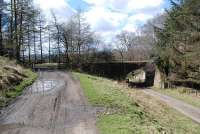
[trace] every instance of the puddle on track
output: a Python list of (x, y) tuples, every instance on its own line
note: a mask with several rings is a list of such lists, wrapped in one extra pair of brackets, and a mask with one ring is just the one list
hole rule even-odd
[(33, 85), (29, 87), (29, 94), (30, 92), (33, 93), (37, 93), (50, 91), (56, 88), (61, 84), (61, 82), (56, 80), (38, 80), (34, 83), (33, 84)]

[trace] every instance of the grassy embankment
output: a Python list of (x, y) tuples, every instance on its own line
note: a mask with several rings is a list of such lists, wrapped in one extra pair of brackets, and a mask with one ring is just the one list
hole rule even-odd
[(102, 134), (159, 134), (163, 133), (172, 134), (199, 134), (200, 130), (200, 125), (196, 123), (184, 116), (178, 112), (170, 108), (165, 104), (154, 98), (143, 93), (142, 91), (130, 89), (117, 83), (117, 82), (107, 79), (79, 73), (75, 73), (75, 76), (79, 78), (85, 94), (91, 104), (95, 106), (99, 106), (106, 107), (107, 111), (100, 115), (97, 122), (97, 125), (100, 130)]
[(7, 105), (8, 103), (9, 102), (18, 96), (22, 94), (23, 90), (28, 86), (32, 84), (37, 77), (37, 74), (28, 69), (26, 69), (15, 63), (15, 61), (11, 61), (6, 58), (0, 57), (0, 107), (3, 107)]
[(199, 92), (197, 96), (195, 92), (195, 91), (191, 89), (182, 87), (182, 88), (180, 87), (176, 89), (154, 89), (154, 90), (163, 94), (166, 94), (167, 95), (175, 98), (189, 104), (200, 108), (200, 94)]

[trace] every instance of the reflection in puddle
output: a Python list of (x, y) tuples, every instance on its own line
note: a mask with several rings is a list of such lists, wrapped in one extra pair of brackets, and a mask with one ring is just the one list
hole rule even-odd
[(50, 90), (54, 88), (58, 85), (58, 81), (54, 80), (38, 80), (40, 81), (36, 81), (30, 88), (31, 88), (31, 92), (44, 92)]

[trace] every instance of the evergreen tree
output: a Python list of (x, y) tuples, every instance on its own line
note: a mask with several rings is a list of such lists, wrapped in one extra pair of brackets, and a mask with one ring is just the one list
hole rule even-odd
[(186, 84), (191, 86), (193, 85), (200, 84), (200, 27), (200, 0), (180, 0), (177, 2), (171, 1), (172, 5), (172, 9), (168, 13), (168, 17), (166, 21), (163, 29), (156, 28), (158, 39), (157, 47), (158, 60), (158, 64), (161, 69), (170, 81), (182, 82)]

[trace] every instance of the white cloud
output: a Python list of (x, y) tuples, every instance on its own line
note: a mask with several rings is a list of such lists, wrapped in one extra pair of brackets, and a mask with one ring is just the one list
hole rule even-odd
[(76, 12), (75, 10), (71, 8), (65, 0), (47, 0), (49, 1), (43, 0), (34, 0), (35, 5), (42, 9), (47, 18), (51, 20), (52, 16), (51, 15), (51, 11), (53, 11), (57, 17), (59, 21), (65, 21)]
[(62, 8), (68, 6), (66, 2), (63, 0), (47, 0), (49, 1), (43, 0), (36, 0), (33, 2), (36, 2), (34, 3), (38, 5), (42, 8), (40, 9), (46, 10), (55, 9)]
[(111, 40), (116, 34), (119, 29), (120, 26), (123, 22), (128, 16), (128, 15), (124, 13), (114, 12), (101, 6), (94, 6), (87, 12), (85, 14), (87, 20), (91, 26), (91, 28), (95, 31), (99, 33), (101, 33), (102, 36), (105, 40), (105, 42), (110, 42)]
[(133, 15), (128, 18), (128, 22), (134, 22), (139, 21), (144, 22), (154, 17), (152, 16), (154, 15), (149, 14), (139, 13), (134, 15)]
[(160, 8), (158, 11), (159, 6), (165, 1), (163, 0), (82, 0), (91, 5), (90, 11), (86, 12), (86, 17), (88, 21), (91, 25), (93, 29), (100, 32), (108, 37), (109, 37), (116, 34), (116, 31), (123, 30), (125, 30), (135, 32), (138, 26), (138, 23), (142, 24), (146, 22), (147, 20), (152, 18), (155, 14), (155, 12), (160, 12)]
[(136, 32), (137, 28), (136, 25), (135, 25), (131, 23), (127, 23), (123, 28), (122, 30), (124, 31), (135, 32)]
[(163, 5), (164, 0), (82, 0), (89, 4), (93, 5), (94, 6), (100, 6), (112, 8), (114, 10), (127, 10), (125, 11), (130, 12), (134, 10), (138, 10), (148, 8), (157, 7), (161, 5), (162, 3)]
[(110, 31), (114, 31), (119, 27), (122, 22), (127, 16), (126, 14), (121, 13), (113, 12), (109, 10), (99, 6), (100, 7), (94, 7), (92, 8), (87, 12), (85, 14), (86, 17), (88, 22), (90, 23), (92, 28), (95, 30), (106, 31), (104, 32)]
[(157, 7), (161, 5), (164, 1), (165, 0), (129, 0), (128, 9), (131, 10), (143, 9), (148, 8)]
[(124, 31), (136, 32), (137, 31), (137, 27), (138, 23), (143, 23), (152, 18), (153, 18), (153, 15), (149, 14), (140, 13), (136, 14), (135, 14), (131, 16), (127, 19), (127, 22), (123, 28)]

